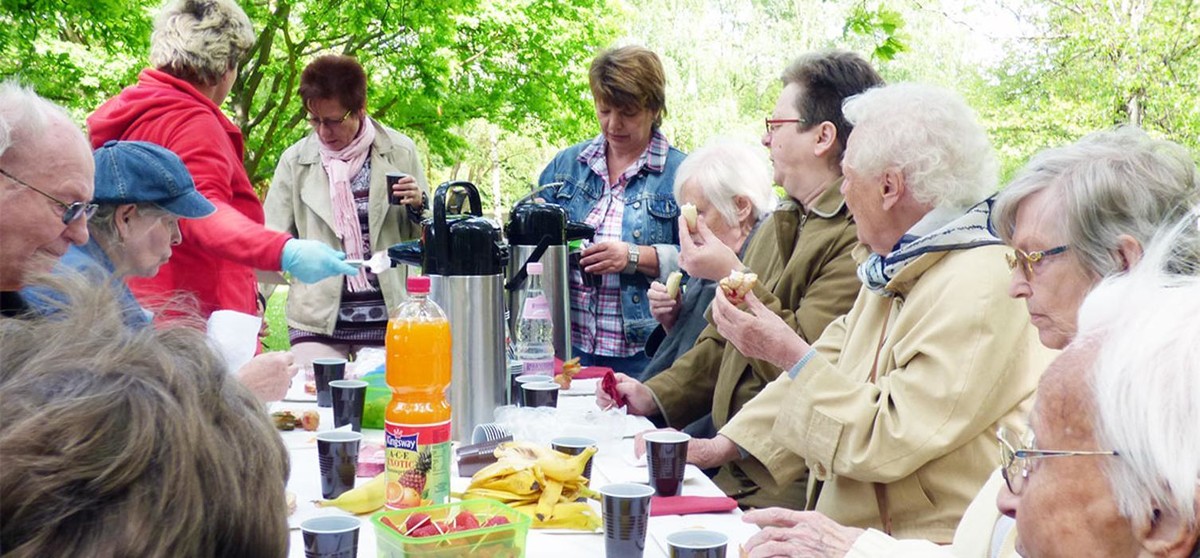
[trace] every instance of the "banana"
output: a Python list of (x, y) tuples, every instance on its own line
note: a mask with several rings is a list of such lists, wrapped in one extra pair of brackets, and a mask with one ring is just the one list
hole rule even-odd
[(531, 470), (522, 470), (508, 475), (486, 478), (479, 481), (473, 479), (468, 489), (479, 488), (509, 492), (515, 495), (527, 495), (536, 494), (542, 487)]
[(546, 477), (561, 482), (566, 482), (577, 478), (582, 474), (587, 462), (597, 450), (593, 447), (588, 447), (580, 454), (571, 456), (552, 450), (537, 459), (537, 464), (542, 470)]
[(358, 514), (370, 513), (382, 507), (385, 502), (385, 473), (381, 473), (363, 485), (343, 493), (337, 499), (315, 501), (316, 506), (321, 507), (334, 506), (351, 513)]
[(563, 484), (553, 480), (547, 482), (541, 493), (535, 512), (535, 518), (543, 521), (551, 517), (554, 508), (562, 494)]

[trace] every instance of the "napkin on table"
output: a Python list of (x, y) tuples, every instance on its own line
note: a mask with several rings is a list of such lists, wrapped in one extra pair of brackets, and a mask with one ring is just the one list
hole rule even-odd
[(732, 498), (721, 496), (654, 496), (651, 501), (650, 516), (681, 515), (708, 513), (719, 513), (731, 511), (737, 507), (737, 502)]

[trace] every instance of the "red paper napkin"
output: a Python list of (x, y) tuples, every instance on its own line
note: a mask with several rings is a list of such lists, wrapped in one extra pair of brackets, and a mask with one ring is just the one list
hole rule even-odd
[(656, 496), (651, 499), (650, 516), (683, 515), (706, 513), (722, 513), (731, 511), (737, 507), (737, 503), (734, 499), (722, 496), (718, 497), (692, 496), (678, 496), (664, 497)]
[(614, 373), (610, 368), (603, 376), (600, 383), (602, 391), (608, 395), (613, 401), (617, 402), (617, 407), (625, 407), (627, 404), (627, 398), (617, 390), (617, 381)]

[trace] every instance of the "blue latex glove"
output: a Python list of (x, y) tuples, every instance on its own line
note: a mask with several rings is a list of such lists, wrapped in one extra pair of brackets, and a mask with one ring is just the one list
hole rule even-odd
[(338, 275), (358, 275), (358, 269), (344, 261), (346, 255), (342, 252), (334, 250), (322, 242), (304, 239), (290, 239), (285, 244), (282, 254), (282, 269), (303, 283), (314, 283)]

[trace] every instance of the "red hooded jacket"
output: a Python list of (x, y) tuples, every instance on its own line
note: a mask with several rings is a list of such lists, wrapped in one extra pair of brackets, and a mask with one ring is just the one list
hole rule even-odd
[(152, 306), (173, 298), (181, 291), (196, 296), (201, 316), (205, 318), (215, 310), (226, 309), (257, 315), (257, 303), (255, 269), (280, 271), (282, 250), (290, 235), (265, 229), (263, 209), (243, 165), (244, 141), (240, 130), (221, 111), (218, 106), (187, 82), (157, 70), (147, 68), (139, 75), (139, 81), (99, 107), (87, 120), (92, 145), (95, 149), (110, 140), (136, 140), (152, 142), (168, 148), (179, 156), (192, 174), (197, 190), (216, 206), (217, 211), (207, 218), (181, 220), (182, 243), (174, 248), (172, 256), (153, 278), (130, 278), (129, 284), (141, 304)]

